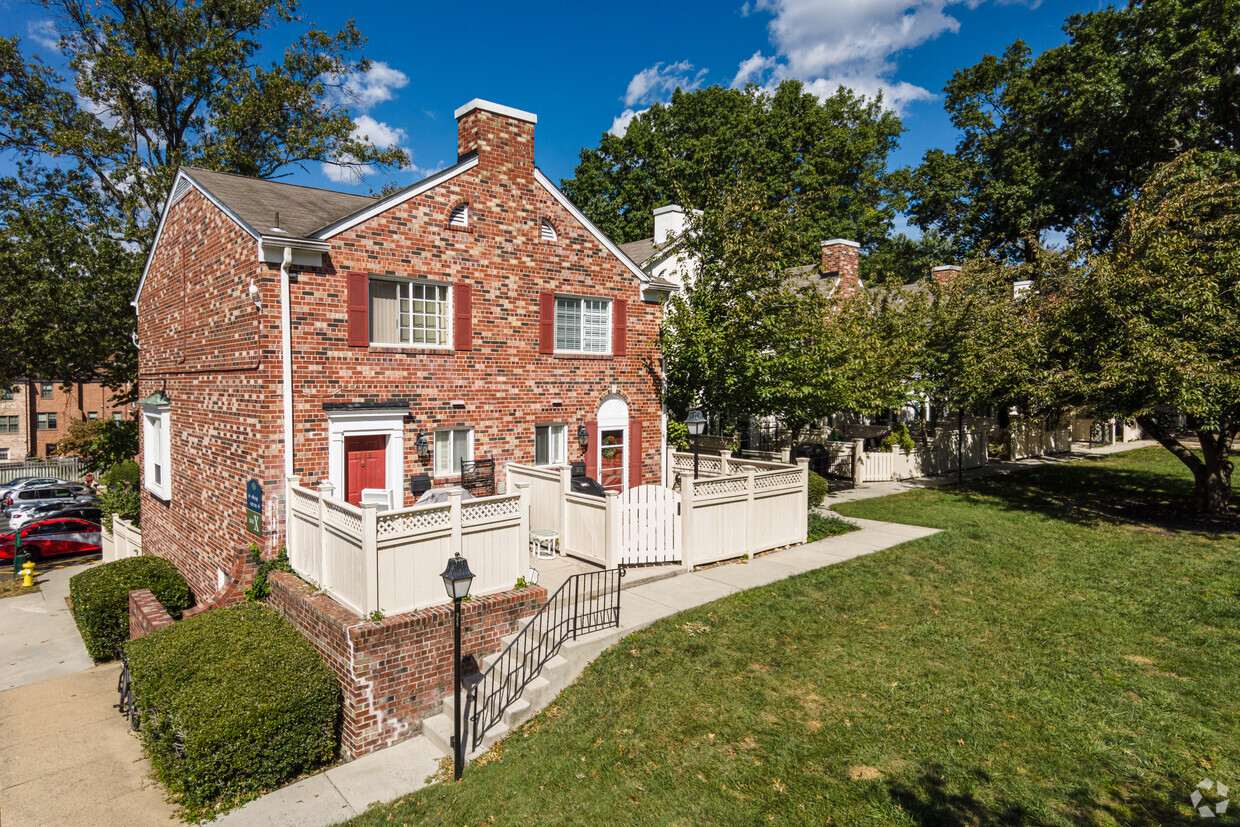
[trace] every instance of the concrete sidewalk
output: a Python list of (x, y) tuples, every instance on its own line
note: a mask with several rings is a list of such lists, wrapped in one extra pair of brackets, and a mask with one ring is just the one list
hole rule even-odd
[[(853, 518), (861, 530), (764, 555), (743, 563), (721, 565), (700, 571), (623, 586), (621, 597), (621, 633), (627, 634), (682, 611), (740, 592), (937, 533), (934, 529)], [(338, 823), (360, 814), (371, 804), (390, 801), (423, 788), (445, 755), (422, 736), (365, 756), (296, 783), (254, 801), (217, 820), (224, 827), (259, 825), (266, 827), (321, 827)]]
[(0, 599), (0, 691), (6, 690), (89, 669), (95, 664), (87, 653), (66, 601), (69, 593), (69, 581), (72, 576), (98, 563), (93, 563), (45, 570), (37, 569), (41, 592)]

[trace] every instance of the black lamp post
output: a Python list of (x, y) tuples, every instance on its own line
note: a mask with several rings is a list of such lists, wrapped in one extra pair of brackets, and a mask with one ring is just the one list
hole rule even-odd
[(470, 570), (466, 559), (457, 553), (448, 562), (442, 576), (448, 596), (453, 600), (454, 608), (454, 688), (455, 696), (453, 749), (454, 753), (454, 780), (460, 780), (463, 768), (464, 748), (461, 730), (462, 711), (461, 702), (461, 602), (468, 594), (474, 575)]
[(699, 444), (698, 440), (707, 423), (706, 419), (700, 410), (694, 409), (689, 412), (685, 423), (689, 433), (693, 439), (694, 469), (694, 479), (698, 479), (698, 466)]

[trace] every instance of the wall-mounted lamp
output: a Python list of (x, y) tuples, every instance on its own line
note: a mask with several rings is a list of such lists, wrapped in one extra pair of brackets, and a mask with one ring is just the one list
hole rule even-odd
[(248, 289), (249, 296), (256, 308), (261, 309), (261, 301), (260, 290), (252, 278), (251, 280)]
[(417, 436), (415, 444), (418, 456), (421, 460), (425, 460), (430, 457), (431, 449), (428, 439), (429, 434), (425, 432), (421, 432)]
[(586, 448), (588, 445), (588, 433), (584, 425), (579, 424), (577, 431), (577, 437), (579, 444), (582, 448)]

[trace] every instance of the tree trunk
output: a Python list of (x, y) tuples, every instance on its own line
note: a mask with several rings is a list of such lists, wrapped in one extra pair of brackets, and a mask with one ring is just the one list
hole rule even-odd
[(1217, 435), (1210, 431), (1197, 430), (1202, 452), (1201, 457), (1197, 456), (1151, 417), (1144, 416), (1136, 418), (1142, 428), (1184, 463), (1194, 476), (1194, 506), (1197, 512), (1211, 514), (1224, 514), (1228, 513), (1233, 464), (1228, 459), (1230, 440), (1226, 433)]

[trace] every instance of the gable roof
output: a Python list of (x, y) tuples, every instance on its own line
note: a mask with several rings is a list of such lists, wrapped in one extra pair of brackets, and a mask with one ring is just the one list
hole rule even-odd
[(654, 238), (650, 237), (618, 245), (620, 250), (644, 269), (655, 253)]

